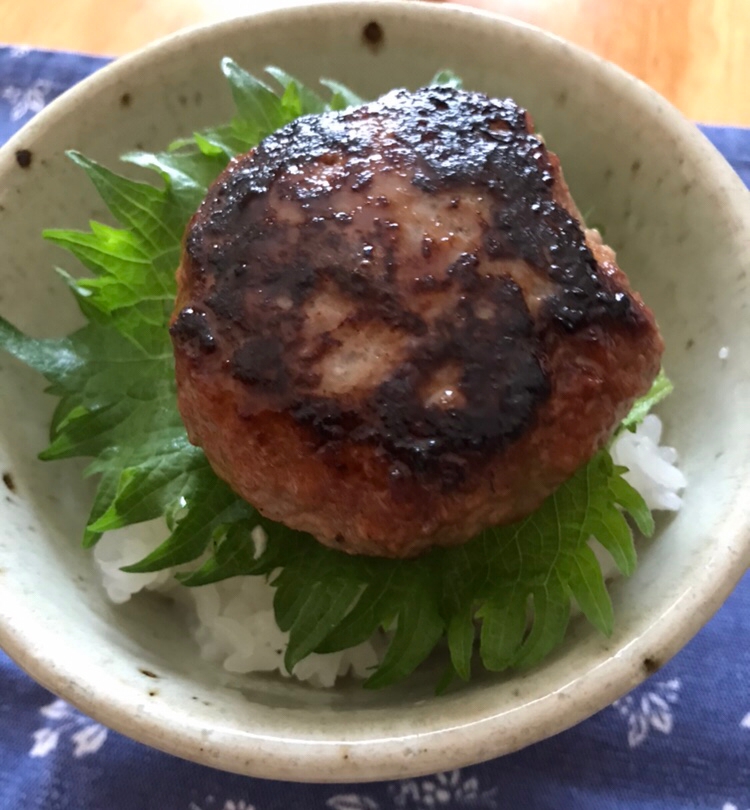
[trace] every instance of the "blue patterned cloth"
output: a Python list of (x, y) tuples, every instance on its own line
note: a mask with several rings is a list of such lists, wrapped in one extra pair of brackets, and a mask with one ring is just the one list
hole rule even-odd
[[(0, 810), (392, 810), (456, 810), (463, 808), (506, 810), (750, 810), (750, 574), (746, 577), (718, 614), (675, 659), (635, 691), (576, 728), (517, 753), (480, 765), (420, 779), (393, 783), (322, 786), (280, 783), (229, 775), (151, 750), (100, 726), (34, 683), (0, 652)], [(104, 58), (0, 47), (0, 143), (55, 97), (108, 61)], [(711, 127), (704, 130), (750, 186), (750, 130)]]

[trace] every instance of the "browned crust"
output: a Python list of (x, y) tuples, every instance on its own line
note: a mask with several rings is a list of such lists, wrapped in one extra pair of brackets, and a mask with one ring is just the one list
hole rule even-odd
[[(313, 534), (323, 543), (351, 552), (399, 557), (415, 555), (431, 546), (461, 543), (486, 526), (510, 522), (529, 513), (602, 446), (637, 396), (645, 393), (658, 370), (662, 346), (653, 318), (595, 232), (583, 231), (556, 157), (530, 135), (529, 118), (510, 101), (493, 102), (480, 95), (435, 88), (413, 96), (400, 92), (375, 105), (331, 118), (304, 119), (232, 164), (219, 179), (188, 228), (173, 322), (179, 405), (192, 442), (202, 446), (216, 472), (267, 516)], [(376, 147), (395, 165), (408, 165), (416, 195), (481, 186), (495, 201), (496, 218), (485, 224), (483, 243), (450, 276), (451, 317), (468, 327), (461, 334), (446, 320), (448, 350), (431, 349), (435, 327), (407, 299), (396, 272), (358, 290), (347, 287), (346, 270), (311, 269), (306, 244), (322, 245), (338, 261), (344, 259), (353, 232), (323, 244), (313, 228), (304, 239), (268, 216), (268, 201), (302, 203), (280, 180), (291, 165), (360, 157)], [(408, 374), (403, 362), (393, 372), (397, 385), (338, 398), (319, 394), (314, 374), (300, 361), (302, 321), (297, 311), (325, 278), (335, 282), (367, 316), (400, 333), (412, 353)], [(509, 349), (494, 362), (488, 353), (474, 387), (462, 377), (464, 413), (422, 412), (413, 400), (425, 370), (449, 360), (467, 365), (472, 342), (476, 353), (503, 344)], [(534, 267), (553, 291), (537, 313), (527, 309), (517, 281), (502, 273), (482, 275), (482, 267), (518, 261)], [(296, 305), (291, 314), (276, 311), (268, 296), (250, 305), (237, 271), (239, 254), (251, 265), (249, 285), (274, 284), (273, 296), (286, 295)], [(420, 117), (428, 121), (427, 131), (455, 133), (467, 170), (451, 151), (450, 139), (434, 147), (414, 135)], [(360, 123), (379, 116), (400, 131), (395, 147), (384, 147), (377, 125), (363, 138)], [(488, 131), (507, 150), (492, 163), (486, 148), (475, 162), (466, 151)], [(489, 325), (480, 323), (475, 310), (479, 301), (491, 304), (498, 316)], [(286, 238), (300, 253), (273, 265)], [(342, 121), (360, 134), (340, 144)], [(391, 268), (399, 257), (399, 244), (389, 237)], [(382, 406), (383, 391), (394, 393)]]

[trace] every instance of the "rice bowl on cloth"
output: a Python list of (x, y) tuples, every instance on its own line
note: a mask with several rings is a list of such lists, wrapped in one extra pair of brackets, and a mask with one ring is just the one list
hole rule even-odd
[[(597, 466), (598, 482), (624, 480), (653, 509), (672, 513), (657, 518), (654, 539), (638, 541), (638, 566), (629, 577), (614, 577), (605, 554), (598, 565), (608, 585), (614, 620), (609, 638), (588, 621), (610, 622), (581, 589), (561, 591), (587, 615), (570, 622), (561, 643), (537, 666), (499, 676), (484, 672), (475, 658), (470, 683), (455, 681), (440, 698), (433, 694), (450, 657), (434, 617), (416, 640), (437, 648), (413, 674), (382, 690), (363, 689), (399, 629), (383, 621), (373, 640), (324, 654), (296, 646), (294, 666), (279, 652), (296, 631), (271, 625), (273, 589), (304, 587), (305, 559), (296, 562), (295, 580), (274, 584), (270, 553), (280, 537), (264, 520), (236, 511), (250, 537), (241, 565), (252, 570), (263, 560), (269, 571), (188, 588), (173, 584), (173, 574), (209, 579), (213, 550), (230, 537), (219, 532), (191, 562), (125, 574), (122, 565), (137, 566), (164, 540), (164, 525), (143, 520), (138, 530), (99, 523), (101, 537), (90, 555), (78, 546), (95, 493), (77, 461), (42, 465), (35, 456), (46, 445), (52, 403), (36, 373), (3, 356), (4, 391), (0, 409), (0, 459), (17, 484), (17, 496), (0, 506), (5, 529), (0, 558), (8, 598), (0, 608), (0, 642), (31, 675), (97, 719), (148, 744), (229, 770), (280, 778), (359, 781), (429, 772), (496, 756), (555, 733), (616, 699), (679, 649), (719, 606), (748, 563), (746, 379), (741, 374), (748, 340), (741, 275), (750, 253), (747, 192), (705, 140), (656, 95), (610, 65), (532, 29), (462, 9), (384, 1), (367, 8), (346, 2), (279, 11), (184, 34), (109, 67), (42, 112), (1, 154), (4, 315), (26, 334), (56, 340), (82, 325), (81, 313), (49, 269), (62, 264), (76, 272), (54, 244), (39, 239), (43, 228), (88, 230), (89, 220), (109, 221), (83, 170), (63, 155), (71, 147), (111, 170), (134, 148), (153, 155), (175, 138), (229, 121), (233, 107), (216, 65), (228, 53), (256, 77), (275, 62), (310, 88), (323, 76), (346, 81), (364, 98), (375, 99), (396, 87), (423, 87), (440, 68), (452, 67), (467, 86), (499, 100), (511, 96), (534, 114), (535, 123), (562, 163), (573, 196), (592, 224), (605, 225), (605, 239), (657, 318), (665, 343), (664, 366), (676, 390), (638, 425), (609, 444), (612, 467)], [(386, 42), (377, 54), (362, 44), (361, 32), (376, 16)], [(38, 157), (22, 172), (14, 153), (25, 148)], [(427, 572), (420, 585), (428, 595), (435, 582), (423, 557), (414, 558)], [(574, 476), (558, 497), (583, 491), (583, 480)], [(304, 545), (310, 562), (322, 560), (326, 548)], [(459, 628), (464, 641), (476, 631), (470, 621)], [(471, 57), (454, 44), (475, 41)], [(140, 383), (131, 387), (132, 400), (147, 391)], [(125, 92), (134, 103), (120, 107)]]

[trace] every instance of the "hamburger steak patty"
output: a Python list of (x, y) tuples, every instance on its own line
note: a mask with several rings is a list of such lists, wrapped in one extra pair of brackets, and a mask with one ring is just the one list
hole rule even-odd
[(645, 394), (658, 371), (663, 345), (654, 320), (596, 231), (585, 230), (554, 155), (535, 134), (528, 114), (514, 103), (443, 86), (411, 93), (401, 90), (349, 111), (299, 118), (232, 162), (215, 183), (187, 228), (171, 332), (175, 349), (179, 407), (192, 442), (202, 447), (217, 474), (266, 516), (312, 534), (324, 544), (353, 553), (408, 558), (436, 545), (461, 544), (486, 526), (514, 521), (528, 514), (602, 446), (638, 396)]

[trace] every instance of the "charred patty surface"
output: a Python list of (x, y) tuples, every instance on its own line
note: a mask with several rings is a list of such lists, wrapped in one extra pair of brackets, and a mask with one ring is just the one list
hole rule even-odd
[(663, 345), (653, 318), (596, 232), (585, 230), (555, 157), (534, 133), (528, 114), (514, 103), (450, 88), (431, 87), (414, 93), (400, 90), (354, 110), (300, 118), (231, 163), (212, 188), (187, 229), (172, 328), (180, 409), (192, 441), (202, 447), (218, 475), (267, 516), (315, 535), (321, 542), (354, 553), (409, 557), (432, 546), (462, 543), (487, 525), (510, 522), (530, 512), (604, 444), (635, 398), (647, 391), (658, 369)]

